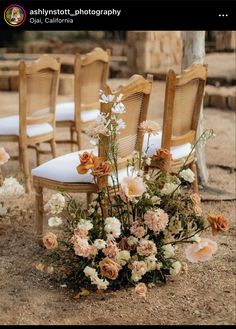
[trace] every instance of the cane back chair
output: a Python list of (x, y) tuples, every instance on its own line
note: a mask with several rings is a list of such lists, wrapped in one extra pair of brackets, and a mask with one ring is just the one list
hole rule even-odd
[[(98, 47), (86, 54), (76, 54), (75, 58), (74, 73), (74, 102), (61, 103), (56, 106), (56, 127), (70, 127), (70, 140), (57, 140), (58, 143), (71, 143), (71, 150), (73, 150), (73, 144), (76, 144), (79, 150), (81, 147), (82, 139), (82, 135), (84, 131), (96, 118), (100, 111), (99, 94), (99, 90), (104, 87), (108, 79), (109, 71), (110, 50), (104, 50)], [(77, 138), (73, 138), (75, 134)]]
[(172, 70), (169, 71), (167, 75), (166, 84), (162, 133), (156, 136), (152, 136), (150, 139), (150, 148), (148, 152), (150, 156), (155, 153), (156, 149), (161, 147), (170, 150), (173, 159), (171, 163), (170, 172), (176, 172), (182, 167), (184, 162), (186, 161), (185, 165), (190, 167), (195, 174), (195, 180), (193, 184), (193, 191), (198, 192), (197, 174), (195, 160), (195, 154), (194, 150), (188, 158), (188, 156), (192, 149), (192, 146), (196, 143), (198, 123), (199, 123), (200, 112), (204, 94), (205, 83), (207, 78), (207, 65), (201, 64), (193, 64), (179, 75), (178, 75)]
[(44, 54), (41, 58), (31, 63), (27, 64), (23, 61), (19, 64), (19, 115), (0, 118), (0, 141), (9, 142), (18, 142), (19, 150), (19, 155), (11, 158), (18, 159), (23, 168), (26, 192), (31, 192), (31, 183), (28, 152), (28, 148), (32, 147), (36, 149), (37, 161), (37, 165), (39, 165), (39, 157), (40, 153), (49, 153), (39, 149), (40, 143), (47, 142), (51, 143), (51, 152), (54, 158), (56, 155), (55, 132), (55, 108), (59, 77), (60, 68), (60, 64), (59, 60)]
[[(97, 187), (94, 183), (92, 174), (89, 173), (82, 175), (77, 172), (76, 168), (79, 164), (79, 155), (86, 151), (93, 152), (94, 155), (104, 156), (103, 148), (99, 146), (99, 150), (95, 149), (85, 150), (68, 154), (49, 161), (32, 170), (34, 185), (36, 192), (36, 225), (37, 235), (40, 241), (43, 231), (43, 188), (47, 188), (59, 191), (65, 191), (69, 193), (87, 193), (87, 206), (91, 201), (91, 194), (97, 192)], [(126, 124), (126, 128), (122, 131), (120, 135), (117, 135), (118, 143), (119, 168), (118, 173), (119, 181), (128, 174), (125, 167), (128, 158), (134, 150), (139, 150), (143, 141), (143, 135), (139, 128), (141, 122), (146, 120), (147, 113), (152, 84), (152, 76), (148, 76), (147, 80), (139, 75), (134, 75), (129, 80), (127, 84), (120, 87), (112, 94), (116, 95), (123, 94), (122, 102), (126, 107), (126, 113), (122, 114), (122, 118)], [(102, 104), (101, 110), (107, 114), (107, 104)], [(107, 181), (108, 186), (112, 186), (112, 180), (110, 176)], [(106, 94), (111, 93), (109, 87), (106, 87)]]

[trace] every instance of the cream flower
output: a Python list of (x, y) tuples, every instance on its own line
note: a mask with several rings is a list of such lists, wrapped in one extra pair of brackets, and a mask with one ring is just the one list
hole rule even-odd
[(151, 202), (152, 202), (154, 206), (155, 204), (159, 205), (161, 200), (160, 197), (154, 196), (151, 198)]
[(143, 180), (139, 177), (133, 177), (135, 178), (129, 177), (125, 177), (121, 183), (121, 190), (125, 195), (128, 199), (132, 201), (134, 198), (142, 196), (146, 189)]
[(182, 267), (181, 263), (178, 261), (176, 261), (172, 263), (170, 270), (170, 274), (174, 276), (175, 275), (177, 275), (180, 271)]
[(105, 231), (109, 234), (110, 234), (116, 238), (118, 238), (120, 236), (121, 232), (121, 224), (119, 220), (115, 217), (107, 217), (105, 220)]
[(149, 210), (145, 213), (144, 218), (145, 222), (149, 229), (155, 232), (159, 232), (165, 229), (168, 223), (168, 214), (163, 211), (162, 209), (158, 208), (154, 210), (155, 211)]
[(140, 125), (141, 130), (145, 133), (156, 136), (160, 131), (160, 127), (159, 124), (155, 122), (150, 120), (145, 120), (147, 121), (143, 121)]
[(202, 238), (200, 243), (192, 243), (194, 244), (188, 246), (185, 250), (185, 253), (187, 260), (193, 263), (202, 262), (209, 260), (212, 256), (217, 250), (217, 243), (211, 240), (206, 238)]
[(17, 198), (21, 196), (25, 193), (24, 188), (16, 179), (12, 177), (7, 177), (9, 178), (5, 178), (1, 187), (0, 188), (0, 198), (10, 199), (15, 198)]
[(7, 213), (7, 208), (5, 207), (0, 203), (0, 216), (5, 216)]
[(192, 171), (192, 170), (188, 168), (189, 169), (183, 170), (181, 171), (179, 175), (182, 178), (186, 181), (190, 183), (192, 183), (195, 179), (195, 175)]
[(151, 255), (147, 257), (146, 256), (145, 260), (144, 260), (147, 266), (147, 272), (150, 271), (152, 271), (156, 269), (157, 265), (156, 260), (157, 262), (157, 257), (156, 259), (155, 255)]
[(138, 244), (138, 239), (137, 238), (133, 236), (129, 236), (127, 240), (127, 243), (131, 246), (133, 246)]
[(180, 185), (173, 183), (165, 183), (164, 186), (161, 191), (161, 194), (166, 195), (168, 195), (174, 192), (175, 190), (175, 193), (178, 193), (178, 186)]
[(52, 217), (51, 216), (48, 220), (48, 225), (51, 227), (56, 227), (60, 226), (63, 222), (61, 218), (56, 216)]
[(2, 165), (6, 163), (10, 158), (9, 154), (7, 153), (3, 147), (1, 147), (0, 150), (0, 165)]
[(99, 250), (105, 248), (106, 244), (106, 241), (102, 239), (96, 239), (93, 244), (94, 244), (95, 247)]
[(162, 249), (164, 253), (164, 257), (166, 258), (170, 258), (174, 256), (175, 252), (175, 251), (174, 247), (170, 244), (169, 244), (162, 246)]
[(93, 227), (93, 225), (91, 221), (89, 220), (84, 219), (80, 219), (79, 223), (77, 224), (77, 228), (82, 229), (84, 229), (88, 231), (92, 229)]
[(121, 266), (125, 266), (123, 265), (127, 264), (131, 257), (130, 254), (130, 252), (126, 250), (122, 250), (118, 252), (115, 259), (117, 263), (121, 265)]
[(48, 211), (52, 213), (53, 214), (59, 214), (64, 209), (65, 205), (65, 198), (62, 194), (58, 193), (55, 193), (46, 204), (44, 207), (45, 211)]

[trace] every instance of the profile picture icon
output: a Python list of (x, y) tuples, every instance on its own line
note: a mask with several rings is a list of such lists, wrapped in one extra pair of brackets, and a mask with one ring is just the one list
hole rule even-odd
[(26, 18), (26, 13), (24, 9), (24, 8), (19, 5), (15, 4), (14, 4), (7, 7), (4, 12), (4, 18), (7, 24), (11, 26), (15, 27), (19, 26), (23, 24)]

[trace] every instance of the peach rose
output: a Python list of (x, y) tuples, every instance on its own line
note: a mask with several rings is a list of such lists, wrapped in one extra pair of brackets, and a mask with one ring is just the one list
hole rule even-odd
[(228, 219), (223, 216), (225, 215), (220, 214), (218, 215), (210, 214), (207, 219), (209, 222), (211, 226), (212, 230), (212, 234), (215, 235), (219, 232), (222, 231), (227, 231), (229, 227), (229, 223)]
[(112, 171), (112, 167), (110, 163), (111, 162), (105, 161), (97, 161), (97, 158), (94, 163), (94, 167), (93, 172), (94, 176), (101, 177), (105, 176), (110, 175)]
[(135, 289), (135, 293), (140, 297), (146, 297), (147, 289), (146, 285), (144, 284), (146, 283), (140, 283), (136, 285)]
[(185, 250), (186, 257), (189, 261), (193, 263), (202, 262), (209, 260), (212, 256), (217, 250), (217, 243), (211, 240), (203, 237), (199, 243), (194, 243), (188, 246)]
[(80, 161), (80, 165), (76, 166), (78, 167), (76, 168), (79, 174), (85, 174), (89, 171), (88, 170), (93, 168), (94, 166), (94, 162), (97, 157), (92, 153), (86, 152), (82, 153), (84, 154), (79, 155)]
[(116, 280), (119, 274), (120, 269), (122, 268), (119, 264), (107, 257), (100, 261), (99, 263), (101, 274), (102, 276), (112, 280)]
[(161, 148), (156, 150), (156, 154), (153, 155), (152, 158), (154, 161), (157, 160), (161, 158), (161, 159), (172, 160), (172, 156), (171, 152), (167, 149)]
[(121, 183), (121, 190), (129, 200), (133, 200), (136, 197), (140, 197), (144, 193), (146, 189), (142, 179), (139, 177), (131, 178), (133, 177), (125, 177)]
[(57, 238), (57, 237), (54, 233), (50, 232), (48, 232), (43, 238), (43, 243), (46, 248), (50, 250), (56, 249), (58, 245)]
[(2, 165), (7, 162), (10, 158), (9, 154), (7, 153), (3, 147), (1, 147), (0, 150), (0, 165)]

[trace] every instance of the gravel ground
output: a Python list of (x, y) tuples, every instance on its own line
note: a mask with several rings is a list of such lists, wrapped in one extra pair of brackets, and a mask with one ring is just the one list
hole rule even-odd
[[(235, 171), (229, 169), (235, 166), (235, 113), (216, 109), (205, 109), (205, 127), (214, 129), (217, 136), (206, 145), (206, 157), (209, 170), (209, 187), (217, 188), (226, 192), (221, 197), (205, 193), (203, 207), (205, 214), (210, 211), (223, 212), (230, 221), (230, 228), (228, 232), (218, 235), (215, 239), (218, 243), (218, 251), (212, 260), (200, 265), (190, 264), (188, 272), (170, 279), (166, 285), (161, 284), (149, 289), (147, 299), (137, 299), (132, 289), (118, 291), (113, 293), (91, 294), (78, 300), (73, 298), (80, 289), (71, 290), (52, 280), (49, 275), (43, 274), (35, 269), (35, 264), (41, 260), (44, 252), (42, 248), (36, 244), (34, 232), (34, 194), (29, 202), (32, 209), (32, 215), (29, 220), (21, 224), (0, 224), (0, 324), (90, 324), (94, 325), (143, 324), (147, 325), (176, 324), (236, 324), (236, 310), (235, 289), (236, 285), (235, 240), (236, 229), (235, 224), (235, 200), (223, 201), (225, 195), (235, 196)], [(164, 95), (164, 82), (155, 82), (151, 99), (149, 118), (161, 121)], [(12, 93), (0, 92), (1, 101), (0, 116), (11, 115), (18, 112), (18, 93)], [(8, 165), (3, 167), (4, 174), (12, 175), (16, 172), (18, 165), (16, 161), (10, 161)], [(5, 143), (5, 147), (10, 153), (14, 153), (18, 150), (15, 145)], [(68, 146), (59, 145), (58, 150), (59, 155), (70, 151)], [(34, 152), (30, 150), (30, 160), (31, 168), (35, 166)], [(120, 84), (123, 80), (113, 80), (112, 85)], [(59, 137), (66, 134), (61, 129), (58, 133)], [(52, 192), (48, 191), (45, 195), (46, 200)], [(49, 156), (43, 156), (42, 161), (48, 160)], [(207, 201), (211, 198), (218, 199), (218, 201)], [(59, 97), (62, 102), (66, 97)]]

